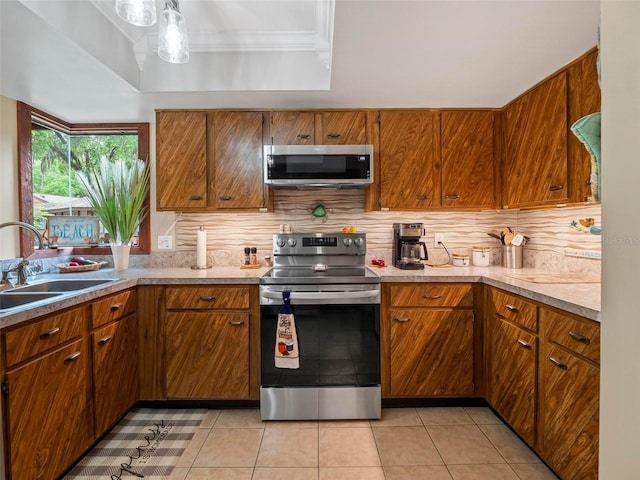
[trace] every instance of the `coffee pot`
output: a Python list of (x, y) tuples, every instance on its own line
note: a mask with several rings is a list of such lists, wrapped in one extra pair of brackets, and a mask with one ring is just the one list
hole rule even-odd
[(401, 224), (393, 224), (394, 231), (393, 248), (393, 263), (395, 267), (403, 269), (423, 269), (424, 265), (421, 260), (428, 260), (426, 244), (419, 239), (426, 233), (422, 223), (403, 223)]
[(426, 260), (427, 258), (426, 246), (424, 242), (417, 242), (413, 243), (401, 243), (401, 263), (407, 264), (411, 263), (416, 264), (421, 262), (421, 260)]

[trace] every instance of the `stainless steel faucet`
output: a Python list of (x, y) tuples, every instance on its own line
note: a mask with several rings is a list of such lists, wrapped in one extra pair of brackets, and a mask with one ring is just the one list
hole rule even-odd
[[(28, 260), (23, 260), (14, 268), (6, 271), (2, 271), (2, 278), (0, 281), (0, 290), (11, 288), (11, 284), (8, 279), (8, 273), (16, 271), (17, 273), (17, 280), (15, 286), (19, 286), (26, 285), (28, 275), (25, 267), (29, 264)], [(43, 235), (33, 226), (25, 222), (20, 222), (16, 221), (14, 222), (7, 222), (0, 224), (0, 229), (9, 226), (18, 226), (32, 231), (38, 239), (39, 250), (45, 249)]]

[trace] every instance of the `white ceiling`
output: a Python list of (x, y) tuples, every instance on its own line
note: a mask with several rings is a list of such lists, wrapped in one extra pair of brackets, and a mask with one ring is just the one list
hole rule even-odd
[(113, 13), (113, 0), (0, 0), (0, 94), (25, 102), (70, 122), (123, 121), (153, 121), (155, 108), (249, 108), (502, 107), (519, 94), (596, 44), (600, 2), (591, 0), (438, 0), (182, 0), (180, 4), (189, 32), (191, 59), (186, 65), (172, 65), (159, 60), (154, 50), (158, 27), (131, 27)]

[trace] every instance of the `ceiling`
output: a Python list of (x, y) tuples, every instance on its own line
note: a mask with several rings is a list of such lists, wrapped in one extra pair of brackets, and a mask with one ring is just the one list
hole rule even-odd
[[(600, 1), (584, 0), (409, 0), (183, 0), (179, 3), (189, 31), (190, 62), (180, 65), (169, 64), (156, 57), (157, 27), (132, 27), (114, 14), (114, 0), (0, 0), (0, 94), (20, 100), (69, 122), (153, 121), (155, 108), (284, 108), (501, 107), (540, 80), (596, 45)], [(158, 12), (164, 3), (158, 0)]]

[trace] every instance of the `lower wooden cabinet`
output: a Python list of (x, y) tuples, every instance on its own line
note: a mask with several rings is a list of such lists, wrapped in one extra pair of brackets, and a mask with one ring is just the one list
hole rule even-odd
[(70, 466), (93, 442), (93, 423), (90, 388), (89, 357), (86, 340), (81, 339), (37, 357), (25, 364), (6, 372), (6, 404), (8, 436), (8, 457), (10, 465), (11, 480), (48, 480), (56, 478)]
[(197, 399), (247, 399), (249, 395), (249, 312), (240, 313), (208, 311), (172, 311), (167, 313), (166, 332), (166, 378), (168, 398)]
[(131, 314), (120, 319), (115, 322), (95, 330), (91, 335), (93, 359), (93, 377), (96, 436), (99, 436), (116, 423), (118, 419), (130, 409), (139, 397), (137, 330), (136, 314)]

